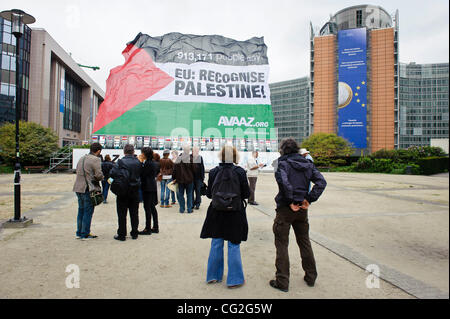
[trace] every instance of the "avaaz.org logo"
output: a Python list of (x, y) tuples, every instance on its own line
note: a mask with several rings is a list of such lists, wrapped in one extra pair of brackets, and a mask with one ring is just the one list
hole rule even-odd
[(228, 116), (221, 116), (219, 120), (218, 126), (233, 127), (237, 126), (242, 127), (240, 126), (247, 127), (269, 127), (269, 123), (267, 122), (255, 122), (255, 118), (251, 117), (246, 117), (248, 118), (242, 117), (240, 118), (236, 116), (226, 117)]

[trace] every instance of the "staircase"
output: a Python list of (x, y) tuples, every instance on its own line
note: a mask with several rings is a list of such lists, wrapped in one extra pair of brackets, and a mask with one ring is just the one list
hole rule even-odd
[(65, 150), (53, 153), (51, 157), (50, 158), (50, 164), (48, 169), (43, 172), (46, 173), (71, 170), (72, 168), (72, 148), (67, 148)]

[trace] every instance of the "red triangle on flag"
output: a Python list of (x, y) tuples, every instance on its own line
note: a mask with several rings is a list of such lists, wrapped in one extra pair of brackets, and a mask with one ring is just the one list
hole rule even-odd
[(93, 132), (96, 132), (131, 109), (161, 90), (175, 79), (157, 67), (144, 49), (140, 49), (131, 44), (122, 52), (126, 60), (124, 64), (111, 70), (107, 82), (107, 89), (104, 102), (100, 106), (95, 122)]

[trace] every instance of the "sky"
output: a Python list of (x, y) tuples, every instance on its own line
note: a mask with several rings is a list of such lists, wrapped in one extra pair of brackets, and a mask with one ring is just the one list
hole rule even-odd
[(84, 69), (102, 89), (106, 90), (106, 81), (112, 68), (123, 64), (124, 59), (121, 53), (126, 46), (140, 32), (153, 36), (159, 36), (172, 32), (202, 35), (216, 34), (242, 41), (257, 36), (263, 36), (268, 47), (268, 55), (270, 67), (270, 83), (293, 79), (309, 75), (310, 22), (318, 29), (329, 20), (330, 16), (342, 9), (353, 5), (366, 4), (379, 5), (392, 14), (399, 9), (400, 62), (433, 63), (449, 62), (449, 0), (397, 0), (368, 2), (325, 0), (127, 0), (14, 0), (13, 4), (2, 0), (0, 11), (12, 9), (9, 5), (23, 10), (35, 17), (37, 21), (31, 27), (44, 28), (76, 62), (85, 65), (101, 67), (99, 71)]

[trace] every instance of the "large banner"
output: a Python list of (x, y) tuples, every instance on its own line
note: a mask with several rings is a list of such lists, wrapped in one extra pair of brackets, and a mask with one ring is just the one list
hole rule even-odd
[(343, 30), (338, 32), (339, 68), (338, 128), (338, 135), (343, 137), (353, 144), (353, 147), (363, 149), (367, 147), (367, 84), (366, 28)]
[(270, 92), (268, 83), (269, 69), (266, 46), (262, 38), (253, 38), (246, 41), (238, 41), (217, 35), (201, 36), (172, 33), (159, 37), (152, 37), (141, 33), (124, 49), (125, 64), (111, 70), (107, 83), (106, 98), (99, 108), (93, 132), (97, 135), (179, 136), (252, 138), (269, 139), (274, 132), (274, 123), (270, 100)]

